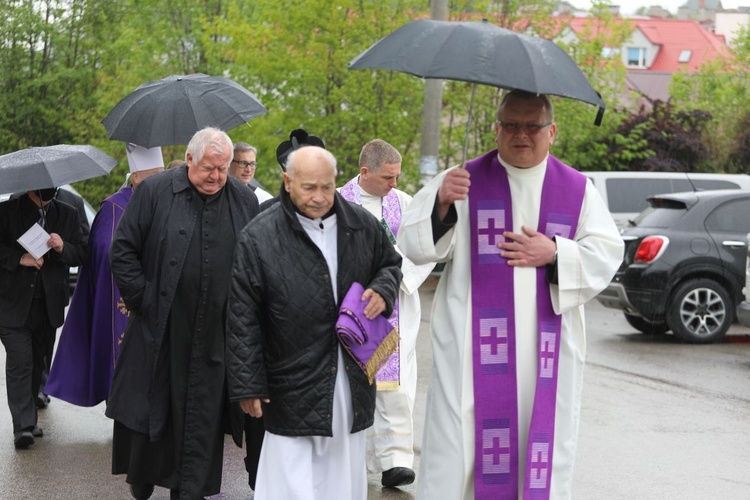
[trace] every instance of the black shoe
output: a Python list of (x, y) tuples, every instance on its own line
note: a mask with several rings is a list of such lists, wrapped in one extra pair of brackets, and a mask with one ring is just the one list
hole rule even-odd
[(381, 482), (384, 487), (397, 487), (412, 484), (415, 479), (415, 473), (412, 469), (404, 467), (395, 467), (383, 472)]
[(34, 427), (31, 432), (32, 432), (33, 437), (37, 438), (38, 437), (43, 437), (44, 435), (43, 429), (37, 426), (34, 426)]
[(150, 498), (153, 493), (154, 489), (154, 485), (148, 484), (130, 484), (130, 492), (134, 499), (139, 500), (146, 500)]
[(42, 392), (40, 391), (36, 397), (35, 400), (35, 404), (38, 410), (39, 409), (43, 409), (47, 407), (50, 402), (50, 400), (48, 396)]
[(14, 433), (14, 444), (16, 449), (25, 449), (34, 444), (34, 436), (31, 430), (22, 430)]

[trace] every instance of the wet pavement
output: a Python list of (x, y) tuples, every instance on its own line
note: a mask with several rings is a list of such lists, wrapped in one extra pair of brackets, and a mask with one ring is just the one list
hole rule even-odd
[[(588, 350), (573, 498), (578, 500), (625, 499), (750, 499), (750, 330), (737, 326), (732, 328), (729, 342), (704, 346), (681, 345), (670, 335), (653, 338), (635, 333), (618, 313), (593, 302), (587, 306)], [(131, 499), (123, 477), (110, 475), (110, 463), (112, 422), (104, 416), (104, 405), (84, 409), (53, 399), (49, 407), (39, 412), (39, 424), (46, 432), (28, 451), (13, 448), (12, 427), (4, 388), (0, 390), (0, 499)], [(427, 384), (431, 360), (428, 319), (435, 282), (432, 278), (422, 287), (423, 318), (418, 345), (419, 379), (415, 415), (415, 469), (418, 469)], [(243, 462), (244, 452), (226, 438), (222, 494), (214, 498), (237, 500), (252, 499)], [(368, 499), (414, 499), (416, 485), (398, 489), (380, 488), (380, 475), (369, 475)], [(0, 386), (5, 386), (5, 351), (0, 345)], [(158, 500), (170, 498), (167, 490), (157, 488), (152, 498)]]

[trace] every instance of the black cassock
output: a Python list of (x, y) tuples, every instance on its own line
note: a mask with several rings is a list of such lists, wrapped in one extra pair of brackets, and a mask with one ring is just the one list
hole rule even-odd
[(227, 405), (224, 356), (225, 319), (235, 238), (227, 197), (223, 189), (219, 194), (208, 197), (195, 191), (195, 200), (202, 204), (173, 302), (155, 375), (154, 390), (167, 386), (170, 395), (166, 429), (161, 440), (150, 442), (148, 435), (132, 431), (116, 421), (113, 446), (113, 474), (127, 473), (127, 482), (132, 484), (147, 483), (178, 490), (182, 499), (201, 498), (219, 493), (221, 482), (224, 434)]

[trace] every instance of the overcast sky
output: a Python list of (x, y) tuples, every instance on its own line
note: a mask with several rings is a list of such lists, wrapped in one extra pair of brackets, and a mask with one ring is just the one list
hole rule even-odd
[[(624, 14), (633, 14), (639, 7), (643, 6), (647, 7), (653, 5), (658, 5), (668, 10), (673, 14), (676, 14), (678, 8), (686, 3), (686, 0), (623, 0), (619, 1), (613, 1), (609, 3), (620, 5), (620, 12)], [(723, 8), (736, 8), (740, 6), (750, 6), (750, 0), (721, 0)], [(591, 1), (585, 0), (567, 0), (573, 5), (582, 9), (588, 9), (591, 5)]]

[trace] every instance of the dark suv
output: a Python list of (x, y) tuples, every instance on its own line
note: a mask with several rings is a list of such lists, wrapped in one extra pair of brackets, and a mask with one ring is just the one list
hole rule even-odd
[(624, 261), (608, 288), (597, 297), (603, 305), (622, 310), (628, 323), (641, 332), (655, 334), (670, 330), (682, 340), (695, 343), (706, 343), (721, 340), (734, 319), (736, 306), (742, 299), (742, 288), (744, 284), (747, 235), (750, 230), (750, 191), (723, 190), (669, 194), (650, 197), (648, 207), (621, 232), (626, 244)]

